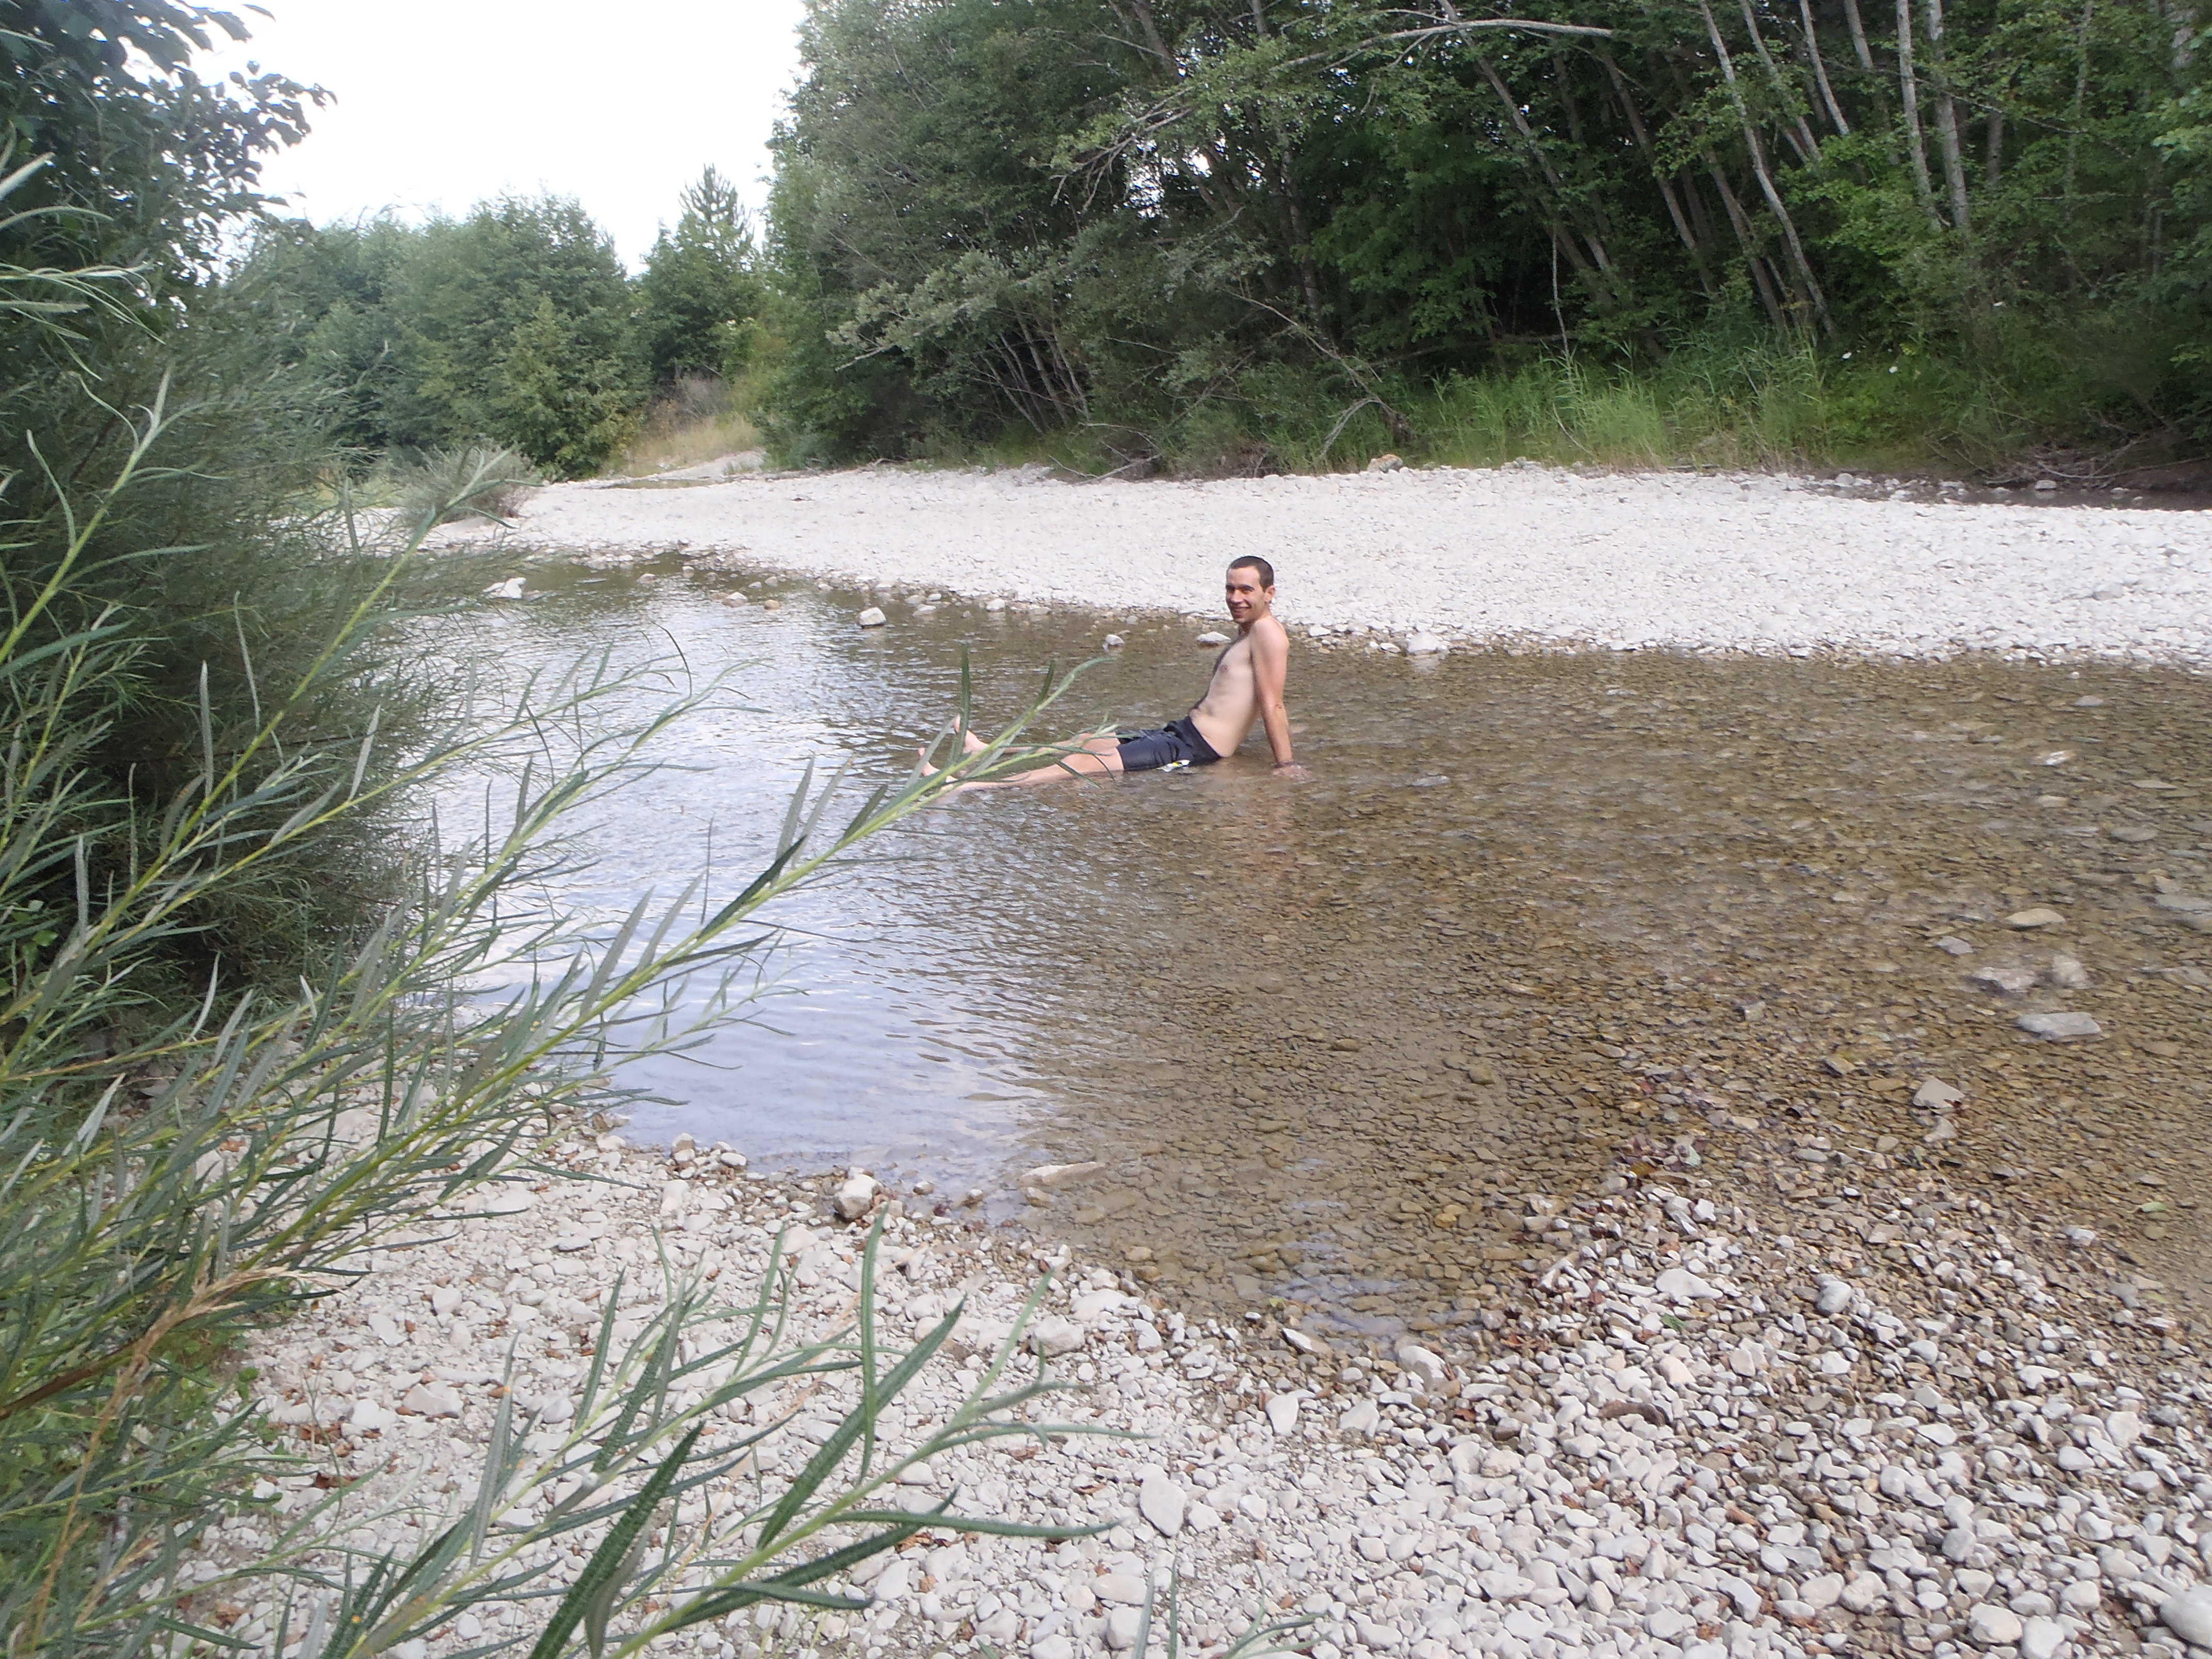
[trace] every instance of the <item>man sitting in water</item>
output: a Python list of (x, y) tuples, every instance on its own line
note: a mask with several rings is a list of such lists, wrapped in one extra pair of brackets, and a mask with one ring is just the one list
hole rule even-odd
[[(1273, 568), (1266, 559), (1249, 556), (1232, 562), (1226, 573), (1225, 605), (1239, 634), (1218, 657), (1206, 694), (1188, 714), (1160, 729), (1089, 734), (1049, 764), (970, 787), (1042, 781), (1071, 775), (1096, 775), (1210, 764), (1236, 751), (1256, 721), (1263, 726), (1278, 775), (1303, 776), (1293, 757), (1291, 728), (1284, 701), (1288, 653), (1287, 632), (1271, 612), (1275, 592)], [(971, 732), (964, 736), (968, 753), (988, 746)]]

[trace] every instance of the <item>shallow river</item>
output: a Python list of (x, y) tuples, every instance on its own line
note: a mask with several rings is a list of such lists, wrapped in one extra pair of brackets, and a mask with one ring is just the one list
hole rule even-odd
[[(1626, 1167), (1702, 1170), (1800, 1195), (1810, 1228), (1865, 1182), (1971, 1184), (2106, 1230), (2185, 1293), (2203, 1285), (2212, 943), (2189, 902), (2212, 890), (2212, 681), (2170, 670), (1463, 653), (1424, 660), (1300, 645), (1290, 696), (1310, 782), (1273, 778), (1260, 743), (1218, 769), (967, 797), (931, 812), (778, 914), (792, 932), (752, 1024), (728, 1028), (696, 1055), (641, 1068), (672, 1104), (641, 1112), (633, 1133), (724, 1139), (777, 1168), (857, 1163), (945, 1198), (982, 1186), (997, 1216), (1022, 1209), (1011, 1175), (1043, 1161), (1103, 1164), (1028, 1218), (1201, 1301), (1299, 1304), (1322, 1323), (1423, 1329), (1474, 1319), (1543, 1253), (1526, 1218)], [(557, 660), (592, 649), (734, 673), (732, 698), (686, 722), (664, 773), (602, 808), (571, 901), (613, 908), (711, 867), (725, 896), (757, 866), (808, 758), (889, 778), (953, 704), (963, 651), (974, 664), (982, 726), (1019, 708), (1047, 665), (1092, 658), (1109, 629), (1128, 642), (1084, 678), (1051, 729), (1160, 721), (1193, 700), (1211, 659), (1184, 619), (936, 608), (748, 573), (686, 574), (672, 562), (636, 573), (544, 565), (530, 575), (539, 601), (485, 614), (510, 661)], [(2048, 1043), (2015, 1028), (2022, 1013), (2088, 1012), (2101, 1037)], [(1929, 1076), (1965, 1089), (1954, 1133), (1911, 1101)], [(890, 629), (860, 631), (850, 618), (872, 599), (893, 613)], [(2015, 930), (2004, 919), (2040, 907), (2061, 921)], [(2020, 975), (2008, 992), (1969, 977), (1992, 968)]]

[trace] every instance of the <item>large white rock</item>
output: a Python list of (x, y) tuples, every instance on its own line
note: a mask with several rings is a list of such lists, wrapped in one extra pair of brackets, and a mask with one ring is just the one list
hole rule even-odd
[(1408, 1341), (1403, 1341), (1395, 1346), (1394, 1359), (1404, 1371), (1419, 1379), (1425, 1389), (1432, 1390), (1444, 1380), (1445, 1366), (1442, 1358), (1425, 1346)]
[(1305, 1390), (1294, 1390), (1271, 1395), (1266, 1402), (1265, 1412), (1273, 1432), (1279, 1436), (1285, 1436), (1291, 1432), (1297, 1420), (1301, 1401), (1305, 1395)]
[(2026, 1619), (2019, 1645), (2021, 1659), (2054, 1659), (2069, 1643), (2068, 1628), (2057, 1619), (2045, 1616), (2032, 1616)]
[(1108, 1314), (1120, 1310), (1129, 1300), (1116, 1290), (1099, 1289), (1082, 1292), (1072, 1299), (1071, 1310), (1074, 1317), (1086, 1323), (1093, 1322)]
[(1886, 1590), (1885, 1582), (1875, 1574), (1862, 1572), (1844, 1586), (1838, 1598), (1841, 1604), (1849, 1611), (1860, 1613), (1869, 1612), (1880, 1602)]
[(2170, 1597), (2160, 1607), (2160, 1620), (2172, 1632), (2197, 1647), (2212, 1647), (2212, 1585), (2197, 1584)]
[(1656, 1288), (1660, 1295), (1668, 1301), (1679, 1304), (1698, 1299), (1716, 1299), (1722, 1293), (1707, 1281), (1684, 1267), (1675, 1267), (1662, 1271), (1656, 1278)]
[(2097, 1037), (2102, 1035), (2101, 1025), (2091, 1016), (2083, 1012), (2069, 1011), (2021, 1015), (2015, 1023), (2019, 1029), (2050, 1041), (2069, 1041)]
[(1985, 1602), (1976, 1605), (1970, 1610), (1967, 1620), (1967, 1638), (1977, 1645), (1986, 1648), (2017, 1645), (2023, 1633), (2023, 1620), (2008, 1608), (1999, 1604)]
[(1841, 1574), (1832, 1573), (1816, 1575), (1806, 1580), (1800, 1589), (1799, 1598), (1818, 1611), (1834, 1606), (1841, 1598), (1846, 1583)]
[(1046, 1164), (1035, 1167), (1024, 1175), (1019, 1184), (1025, 1188), (1032, 1188), (1051, 1189), (1072, 1184), (1097, 1173), (1104, 1168), (1103, 1164), (1097, 1160), (1073, 1163)]
[(1138, 1494), (1139, 1514), (1165, 1537), (1172, 1538), (1180, 1534), (1185, 1523), (1188, 1500), (1186, 1492), (1164, 1469), (1155, 1467), (1145, 1469)]
[(2096, 1578), (2077, 1579), (2065, 1586), (2059, 1595), (2060, 1604), (2069, 1613), (2085, 1615), (2093, 1613), (2100, 1606), (2103, 1600), (2103, 1589)]
[(1923, 1081), (1915, 1091), (1911, 1104), (1921, 1110), (1944, 1110), (1960, 1103), (1965, 1098), (1964, 1092), (1956, 1086), (1941, 1079), (1930, 1078)]
[(1379, 1407), (1371, 1400), (1364, 1400), (1356, 1403), (1341, 1413), (1339, 1421), (1340, 1431), (1346, 1434), (1372, 1435), (1380, 1425)]
[(888, 619), (884, 611), (879, 607), (870, 606), (859, 612), (855, 617), (856, 625), (863, 629), (880, 628), (885, 626)]
[(1082, 1348), (1089, 1334), (1083, 1325), (1073, 1320), (1054, 1316), (1040, 1321), (1028, 1334), (1027, 1344), (1031, 1351), (1045, 1358), (1059, 1357)]
[(399, 1408), (403, 1413), (432, 1418), (459, 1417), (463, 1404), (457, 1391), (443, 1383), (418, 1383), (403, 1398)]
[(854, 1171), (837, 1188), (833, 1197), (833, 1208), (840, 1218), (848, 1221), (858, 1219), (868, 1213), (881, 1190), (880, 1185), (872, 1176), (861, 1171)]

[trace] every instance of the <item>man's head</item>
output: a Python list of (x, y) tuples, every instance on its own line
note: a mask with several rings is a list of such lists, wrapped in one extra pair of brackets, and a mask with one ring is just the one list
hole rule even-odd
[(1273, 572), (1269, 562), (1256, 556), (1248, 556), (1233, 562), (1227, 570), (1225, 586), (1226, 606), (1232, 619), (1242, 625), (1269, 615), (1275, 590)]

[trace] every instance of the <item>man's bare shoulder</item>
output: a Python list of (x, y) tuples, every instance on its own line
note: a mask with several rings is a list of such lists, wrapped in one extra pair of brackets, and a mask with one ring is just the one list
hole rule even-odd
[(1252, 624), (1248, 635), (1255, 649), (1263, 648), (1273, 652), (1287, 652), (1290, 639), (1286, 629), (1278, 618), (1269, 616), (1257, 620)]

